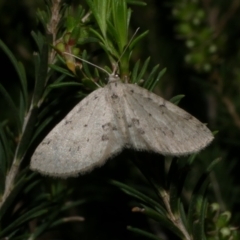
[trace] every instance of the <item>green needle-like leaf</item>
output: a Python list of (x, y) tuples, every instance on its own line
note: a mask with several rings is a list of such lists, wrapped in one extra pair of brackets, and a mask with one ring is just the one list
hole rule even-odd
[(129, 4), (142, 6), (146, 6), (147, 4), (145, 2), (136, 0), (127, 0), (125, 1)]
[(123, 51), (125, 46), (127, 45), (128, 39), (127, 34), (128, 36), (128, 21), (127, 23), (128, 17), (128, 13), (127, 6), (125, 0), (117, 0), (112, 2), (112, 9), (113, 23), (115, 30), (116, 28), (116, 33), (117, 35), (115, 37), (117, 41), (119, 51), (121, 52)]
[(127, 229), (141, 236), (143, 236), (147, 239), (158, 240), (163, 240), (163, 238), (158, 237), (154, 235), (153, 234), (146, 231), (142, 230), (138, 228), (134, 228), (130, 226), (128, 226)]
[(49, 64), (49, 68), (50, 67), (54, 70), (65, 75), (69, 76), (73, 78), (74, 76), (74, 74), (73, 74), (68, 70), (59, 66), (58, 66), (54, 64)]
[(136, 44), (147, 35), (149, 31), (145, 31), (145, 32), (139, 35), (130, 43), (129, 48), (129, 49), (133, 49)]
[(74, 86), (72, 87), (78, 87), (83, 85), (82, 83), (72, 82), (65, 82), (63, 83), (59, 83), (51, 84), (47, 87), (49, 88), (53, 88), (51, 89), (56, 88), (61, 88)]
[(131, 79), (131, 83), (136, 83), (137, 81), (137, 76), (139, 69), (140, 64), (140, 60), (138, 60), (135, 64), (132, 71)]
[(137, 83), (138, 84), (143, 77), (147, 69), (150, 59), (150, 57), (146, 59), (140, 71), (140, 74), (139, 72), (136, 78), (135, 77), (135, 82), (132, 83)]
[(130, 195), (152, 206), (155, 206), (157, 210), (163, 213), (165, 212), (165, 209), (157, 202), (151, 198), (129, 186), (114, 180), (111, 180), (110, 183), (112, 183), (114, 185), (118, 186), (118, 187), (129, 195)]
[(43, 91), (47, 81), (47, 77), (48, 63), (48, 44), (45, 43), (42, 48), (42, 50), (40, 54), (40, 62), (36, 69), (37, 74), (36, 76), (36, 80), (34, 92), (33, 97), (33, 104), (35, 107), (38, 103), (38, 102), (42, 96)]
[(169, 100), (171, 102), (176, 105), (178, 105), (181, 100), (181, 99), (185, 97), (185, 95), (179, 95), (175, 96)]
[(156, 81), (155, 76), (156, 73), (159, 67), (159, 65), (156, 65), (152, 70), (150, 74), (149, 75), (149, 76), (144, 83), (143, 87), (149, 90), (154, 88), (153, 87), (153, 86)]
[(18, 62), (12, 53), (4, 43), (0, 40), (0, 48), (2, 48), (2, 49), (8, 57), (12, 63), (19, 77), (20, 82), (21, 84), (21, 88), (23, 93), (24, 101), (24, 105), (27, 106), (28, 97), (27, 94), (27, 84), (25, 70), (22, 64), (23, 63)]
[(8, 106), (11, 111), (11, 115), (13, 118), (13, 122), (16, 123), (16, 127), (18, 131), (18, 134), (22, 133), (21, 132), (21, 127), (22, 125), (20, 117), (19, 112), (15, 104), (12, 99), (8, 93), (2, 85), (0, 82), (0, 94), (5, 101), (6, 105)]
[(161, 70), (158, 75), (152, 83), (149, 88), (150, 91), (153, 91), (159, 81), (165, 73), (167, 69), (165, 68)]

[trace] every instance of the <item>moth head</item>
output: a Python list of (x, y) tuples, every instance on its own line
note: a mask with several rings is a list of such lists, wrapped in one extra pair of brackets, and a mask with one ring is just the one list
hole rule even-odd
[(108, 79), (108, 83), (120, 81), (120, 79), (119, 75), (118, 75), (114, 73), (112, 74), (110, 74)]

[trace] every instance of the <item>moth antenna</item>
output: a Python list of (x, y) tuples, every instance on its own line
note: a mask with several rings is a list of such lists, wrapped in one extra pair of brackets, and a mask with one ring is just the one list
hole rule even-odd
[(138, 31), (141, 28), (137, 28), (135, 32), (132, 36), (125, 48), (121, 55), (120, 56), (115, 66), (114, 65), (113, 73), (111, 74), (109, 72), (102, 68), (82, 58), (76, 56), (72, 54), (67, 52), (64, 52), (62, 53), (73, 57), (89, 64), (90, 65), (91, 65), (101, 70), (106, 73), (110, 76), (110, 75), (115, 75), (116, 73), (116, 71), (118, 67), (118, 65), (122, 57), (126, 51), (128, 47), (133, 40), (133, 39), (136, 35)]
[(120, 56), (114, 68), (113, 73), (114, 75), (116, 71), (119, 63), (122, 57), (125, 53), (130, 44), (133, 40), (133, 39), (136, 35), (140, 28), (137, 28), (135, 32), (132, 36), (125, 48), (121, 55)]
[(72, 54), (67, 52), (64, 52), (62, 53), (73, 57), (89, 64), (90, 65), (94, 66), (95, 67), (108, 74), (108, 75), (112, 75), (110, 73), (103, 68), (100, 67), (82, 58), (76, 56)]

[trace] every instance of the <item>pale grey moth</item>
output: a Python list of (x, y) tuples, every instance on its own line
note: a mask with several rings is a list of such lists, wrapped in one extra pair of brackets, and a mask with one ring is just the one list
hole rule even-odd
[(45, 138), (37, 148), (34, 153), (31, 160), (31, 169), (47, 175), (63, 177), (74, 176), (91, 170), (95, 167), (99, 166), (105, 163), (107, 159), (113, 157), (125, 148), (131, 148), (137, 150), (151, 151), (165, 155), (177, 156), (186, 155), (197, 152), (204, 148), (213, 140), (213, 136), (210, 130), (202, 123), (190, 114), (168, 101), (145, 89), (134, 84), (129, 84), (123, 83), (117, 75), (113, 74), (109, 76), (108, 84), (105, 87), (97, 89), (85, 98), (71, 110), (65, 118), (58, 124), (54, 128)]

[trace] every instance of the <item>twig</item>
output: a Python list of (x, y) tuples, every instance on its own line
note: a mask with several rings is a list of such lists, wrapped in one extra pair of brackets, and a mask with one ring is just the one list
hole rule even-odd
[[(58, 30), (58, 26), (61, 19), (60, 10), (61, 4), (61, 0), (52, 0), (51, 14), (52, 12), (51, 18), (48, 24), (47, 23), (47, 27), (48, 35), (49, 33), (52, 37), (52, 45), (55, 46), (56, 42), (56, 38)], [(51, 52), (50, 51), (48, 62), (52, 64), (55, 58), (56, 52), (53, 48)]]
[(170, 202), (170, 198), (169, 194), (165, 190), (161, 190), (161, 192), (159, 192), (160, 196), (161, 197), (166, 208), (168, 214), (168, 218), (181, 232), (185, 238), (187, 240), (193, 240), (192, 238), (187, 231), (180, 218), (175, 216), (172, 211), (171, 209)]
[(6, 177), (4, 192), (1, 199), (0, 200), (0, 209), (7, 199), (14, 187), (14, 182), (19, 169), (20, 163), (21, 163), (23, 159), (25, 154), (23, 154), (23, 155), (20, 159), (18, 158), (19, 148), (21, 145), (22, 137), (25, 131), (27, 131), (26, 127), (32, 113), (32, 108), (31, 106), (30, 110), (24, 120), (22, 128), (22, 135), (20, 141), (19, 141), (17, 146), (12, 164), (10, 169)]
[[(25, 153), (22, 154), (22, 156), (19, 156), (19, 148), (21, 145), (22, 137), (27, 130), (28, 132), (27, 126), (32, 114), (32, 109), (34, 108), (34, 104), (32, 102), (29, 110), (24, 120), (21, 133), (22, 133), (16, 149), (15, 152), (14, 158), (10, 169), (6, 177), (4, 192), (0, 200), (0, 210), (3, 205), (7, 199), (14, 187), (14, 182), (19, 170), (19, 167), (25, 155)], [(57, 27), (61, 17), (59, 13), (60, 13), (60, 6), (61, 0), (52, 0), (52, 16), (49, 23), (47, 25), (48, 33), (52, 34), (53, 38), (53, 44), (55, 43), (57, 31)], [(53, 63), (55, 56), (55, 50), (52, 50), (50, 54), (48, 59), (49, 63)]]
[(65, 222), (81, 222), (85, 220), (84, 217), (78, 216), (72, 216), (70, 217), (62, 218), (62, 221)]
[(4, 192), (0, 200), (0, 209), (1, 209), (6, 200), (10, 194), (13, 188), (13, 184), (15, 177), (17, 174), (19, 167), (19, 163), (18, 163), (15, 161), (14, 161), (10, 170), (6, 177)]

